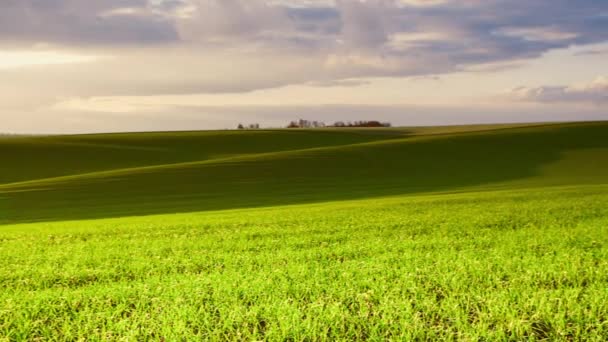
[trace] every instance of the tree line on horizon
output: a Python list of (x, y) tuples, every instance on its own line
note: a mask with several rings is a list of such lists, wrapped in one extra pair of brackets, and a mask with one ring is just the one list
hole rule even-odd
[[(356, 121), (338, 121), (330, 125), (320, 121), (314, 121), (301, 119), (296, 121), (292, 121), (285, 127), (290, 129), (299, 128), (368, 128), (383, 128), (392, 127), (392, 124), (389, 122), (382, 122), (373, 120), (369, 121), (364, 120)], [(240, 130), (249, 129), (260, 129), (260, 125), (257, 123), (247, 125), (239, 124), (237, 128)]]
[(317, 121), (312, 121), (300, 119), (301, 120), (289, 122), (291, 123), (286, 128), (316, 128), (331, 127), (364, 128), (369, 128), (392, 127), (391, 123), (387, 122), (360, 120), (362, 121), (338, 121), (331, 125), (328, 125), (323, 122)]

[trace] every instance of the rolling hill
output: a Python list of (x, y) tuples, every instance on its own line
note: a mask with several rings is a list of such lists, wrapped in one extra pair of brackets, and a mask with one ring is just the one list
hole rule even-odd
[(0, 172), (0, 223), (73, 220), (258, 207), (418, 194), (559, 186), (608, 184), (608, 122), (555, 124), (447, 127), (443, 128), (280, 130), (118, 134), (6, 138), (0, 138), (0, 152), (3, 166)]
[(608, 341), (608, 122), (585, 123), (352, 130), (280, 130), (118, 134), (0, 138), (0, 334), (0, 340), (106, 340), (367, 341), (524, 341)]

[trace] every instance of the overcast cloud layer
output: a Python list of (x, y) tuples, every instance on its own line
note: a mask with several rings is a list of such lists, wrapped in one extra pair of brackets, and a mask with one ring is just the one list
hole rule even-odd
[[(602, 59), (608, 60), (608, 2), (604, 0), (326, 0), (3, 0), (0, 5), (0, 74), (3, 79), (0, 89), (0, 118), (16, 131), (63, 131), (116, 130), (116, 122), (124, 121), (126, 130), (138, 130), (132, 123), (134, 113), (149, 111), (143, 98), (141, 108), (132, 108), (122, 116), (113, 115), (114, 124), (105, 126), (101, 123), (87, 124), (91, 112), (105, 112), (104, 106), (96, 102), (97, 108), (70, 108), (65, 102), (95, 103), (90, 98), (107, 97), (109, 102), (121, 100), (111, 97), (198, 94), (240, 94), (297, 85), (313, 88), (340, 88), (345, 95), (349, 88), (368, 87), (370, 92), (387, 91), (377, 82), (378, 78), (413, 79), (443, 79), (453, 74), (475, 75), (463, 87), (485, 82), (488, 73), (503, 73), (515, 70), (554, 51), (577, 49), (571, 54), (583, 63), (591, 63), (595, 74), (558, 77), (540, 67), (533, 81), (512, 76), (507, 94), (497, 91), (498, 107), (523, 102), (543, 103), (547, 119), (551, 119), (551, 104), (566, 103), (592, 107), (596, 118), (608, 118), (600, 105), (606, 105), (608, 66)], [(202, 112), (196, 128), (232, 126), (235, 121), (256, 121), (255, 114), (234, 111), (230, 120), (218, 120)], [(23, 116), (58, 123), (53, 128), (22, 124)], [(158, 122), (167, 122), (182, 104), (177, 99), (173, 106), (164, 105), (165, 115)], [(310, 108), (327, 105), (350, 106), (352, 101), (346, 97), (343, 103), (310, 103)], [(84, 124), (64, 128), (64, 119), (70, 117)], [(336, 113), (326, 112), (327, 122), (343, 115), (337, 108)], [(499, 114), (494, 121), (511, 121), (515, 116)], [(554, 74), (565, 75), (565, 69), (573, 66), (564, 63)], [(410, 103), (385, 103), (386, 107), (399, 108)], [(421, 124), (408, 112), (406, 123)], [(212, 104), (214, 108), (234, 106), (230, 102)], [(274, 101), (280, 106), (283, 96), (274, 94)], [(408, 86), (415, 92), (418, 85), (408, 81)], [(543, 84), (538, 81), (542, 72), (547, 77)], [(200, 103), (200, 108), (207, 108), (210, 103)], [(505, 108), (497, 108), (495, 113), (503, 113)], [(448, 92), (437, 97), (451, 97)], [(353, 101), (361, 99), (353, 93)], [(474, 100), (466, 106), (474, 107)]]

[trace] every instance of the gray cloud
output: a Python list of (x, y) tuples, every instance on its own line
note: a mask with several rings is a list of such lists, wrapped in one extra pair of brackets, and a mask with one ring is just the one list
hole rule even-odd
[(89, 0), (85, 1), (73, 0), (3, 0), (0, 4), (0, 40), (13, 43), (31, 43), (42, 42), (83, 46), (100, 45), (149, 44), (174, 41), (178, 40), (178, 36), (174, 27), (173, 19), (168, 18), (164, 13), (170, 13), (177, 5), (175, 1), (159, 3), (155, 5), (145, 0)]
[(223, 0), (219, 1), (199, 0), (190, 0), (193, 9), (187, 17), (177, 21), (181, 38), (191, 41), (211, 42), (237, 40), (241, 41), (259, 38), (262, 34), (270, 32), (279, 32), (290, 29), (290, 22), (284, 7), (273, 6), (264, 1), (252, 0)]
[(608, 3), (602, 0), (582, 0), (575, 3), (565, 0), (515, 0), (455, 1), (339, 0), (333, 6), (320, 1), (315, 7), (308, 1), (286, 1), (270, 4), (264, 0), (230, 0), (225, 2), (216, 0), (197, 0), (199, 11), (192, 18), (177, 20), (182, 23), (180, 33), (190, 39), (199, 37), (203, 43), (217, 36), (224, 37), (223, 44), (230, 44), (230, 38), (242, 42), (244, 37), (251, 44), (271, 49), (288, 50), (328, 56), (331, 77), (400, 76), (422, 75), (460, 70), (476, 65), (533, 58), (540, 56), (549, 50), (608, 41)]
[[(425, 76), (473, 69), (477, 66), (515, 61), (537, 57), (552, 49), (608, 41), (608, 3), (604, 0), (581, 0), (574, 2), (566, 0), (447, 0), (443, 1), (401, 0), (341, 0), (335, 1), (269, 0), (5, 0), (0, 3), (0, 43), (17, 42), (28, 44), (43, 42), (76, 48), (84, 46), (114, 55), (114, 59), (89, 65), (54, 67), (43, 72), (5, 71), (3, 76), (16, 86), (49, 88), (59, 79), (72, 95), (149, 94), (213, 92), (241, 92), (301, 83), (337, 84), (346, 79), (372, 77)], [(223, 60), (219, 62), (210, 60), (209, 55)]]
[(390, 32), (395, 30), (394, 25), (396, 24), (391, 12), (394, 3), (384, 0), (374, 0), (363, 2), (357, 1), (339, 0), (337, 3), (337, 9), (340, 16), (341, 24), (341, 29), (339, 39), (348, 47), (355, 48), (378, 49), (388, 42)]
[[(384, 0), (337, 0), (334, 6), (325, 1), (315, 2), (299, 0), (286, 1), (254, 0), (62, 0), (4, 0), (0, 5), (0, 39), (11, 40), (46, 41), (58, 43), (89, 44), (101, 43), (136, 44), (184, 40), (208, 42), (237, 40), (242, 41), (275, 43), (278, 48), (290, 43), (311, 48), (313, 41), (317, 48), (331, 48), (332, 52), (345, 46), (354, 49), (372, 49), (379, 54), (392, 54), (404, 57), (431, 53), (446, 54), (454, 62), (485, 62), (520, 56), (537, 55), (549, 49), (578, 44), (587, 44), (608, 40), (608, 4), (602, 0), (546, 0), (426, 1), (414, 1)], [(390, 40), (397, 34), (427, 33), (444, 33), (443, 39), (420, 39), (414, 42), (415, 51), (395, 50)]]

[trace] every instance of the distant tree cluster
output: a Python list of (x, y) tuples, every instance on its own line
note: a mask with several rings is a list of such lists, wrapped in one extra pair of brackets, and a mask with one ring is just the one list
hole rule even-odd
[(240, 130), (249, 129), (260, 129), (260, 125), (257, 123), (253, 123), (255, 124), (250, 124), (246, 126), (242, 124), (239, 124), (237, 128)]
[(391, 123), (387, 122), (371, 121), (362, 121), (346, 122), (340, 121), (336, 122), (332, 125), (327, 125), (323, 122), (315, 121), (303, 120), (301, 119), (297, 121), (292, 121), (286, 128), (312, 128), (333, 127), (337, 127), (344, 128), (348, 127), (357, 128), (362, 128), (366, 127), (371, 128), (378, 127), (376, 128), (385, 127), (392, 127)]
[[(327, 125), (326, 123), (320, 121), (308, 120), (301, 119), (299, 120), (290, 122), (287, 128), (322, 128), (326, 127), (349, 128), (373, 128), (392, 127), (391, 123), (387, 122), (373, 121), (347, 121), (349, 122), (338, 121), (331, 125)], [(237, 127), (238, 130), (253, 130), (260, 129), (260, 124), (256, 123), (246, 125), (239, 123)]]
[(371, 128), (378, 127), (392, 127), (391, 123), (387, 122), (371, 121), (364, 121), (344, 122), (340, 121), (333, 124), (332, 127), (367, 127)]
[(318, 121), (312, 121), (300, 119), (301, 120), (296, 121), (292, 121), (287, 127), (288, 128), (319, 128), (326, 127), (325, 123)]

